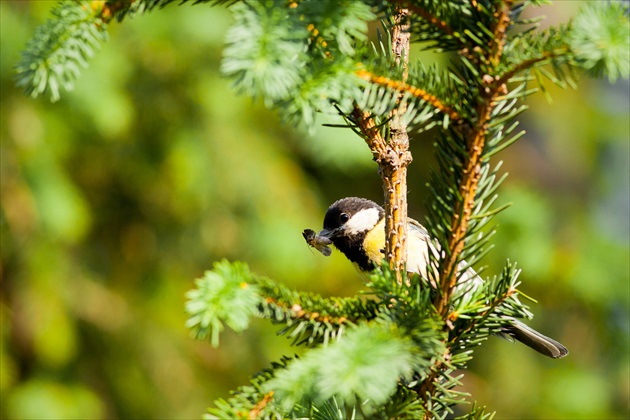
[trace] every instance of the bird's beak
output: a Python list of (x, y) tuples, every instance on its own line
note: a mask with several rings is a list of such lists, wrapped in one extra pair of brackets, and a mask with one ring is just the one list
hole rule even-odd
[(322, 229), (317, 235), (318, 237), (327, 239), (328, 240), (332, 242), (332, 238), (336, 236), (337, 230), (338, 229)]

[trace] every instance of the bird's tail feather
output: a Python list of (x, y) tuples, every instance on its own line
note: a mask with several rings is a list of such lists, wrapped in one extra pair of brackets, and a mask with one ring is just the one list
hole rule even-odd
[(521, 322), (513, 318), (509, 318), (511, 325), (504, 328), (503, 333), (508, 336), (513, 338), (540, 353), (551, 358), (561, 358), (565, 356), (569, 353), (567, 348), (560, 343), (542, 334)]

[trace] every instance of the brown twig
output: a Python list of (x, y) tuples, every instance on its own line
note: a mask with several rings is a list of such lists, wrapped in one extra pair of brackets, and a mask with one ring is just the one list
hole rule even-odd
[[(440, 380), (442, 370), (447, 367), (445, 362), (451, 358), (447, 348), (447, 353), (441, 358), (436, 359), (431, 367), (430, 372), (426, 378), (420, 383), (417, 389), (418, 395), (426, 401), (431, 398), (435, 391), (436, 387), (436, 381)], [(491, 313), (500, 305), (517, 292), (516, 288), (511, 288), (499, 299), (495, 299), (487, 309), (479, 314), (482, 318)], [(460, 339), (461, 335), (473, 329), (478, 321), (473, 321), (466, 329), (461, 332), (459, 336), (453, 337), (449, 340), (454, 344)], [(429, 420), (433, 418), (429, 410), (426, 410), (424, 416), (424, 420)], [(449, 318), (454, 322), (458, 317), (451, 314)]]
[(265, 298), (265, 304), (272, 307), (277, 307), (291, 312), (291, 314), (286, 317), (293, 317), (296, 319), (304, 319), (316, 322), (333, 325), (342, 326), (352, 325), (354, 321), (344, 316), (336, 316), (321, 314), (318, 312), (305, 311), (299, 303), (292, 303), (281, 302), (270, 297)]
[(383, 181), (383, 186), (385, 197), (386, 223), (386, 258), (391, 268), (395, 270), (397, 282), (401, 285), (406, 279), (406, 274), (404, 269), (406, 261), (407, 209), (406, 200), (406, 182), (407, 168), (412, 160), (411, 154), (408, 149), (408, 137), (404, 145), (405, 139), (395, 142), (391, 140), (387, 143), (370, 114), (355, 106), (351, 114), (351, 118), (361, 132), (371, 151), (373, 156), (379, 167), (379, 173)]
[(387, 144), (374, 120), (368, 112), (361, 110), (356, 104), (351, 114), (352, 120), (362, 134), (372, 154), (374, 159), (380, 167), (382, 162), (388, 157), (388, 149)]
[[(434, 304), (436, 310), (445, 321), (445, 325), (452, 325), (449, 302), (458, 280), (458, 263), (465, 244), (465, 240), (474, 205), (481, 173), (483, 151), (488, 133), (488, 124), (498, 96), (504, 92), (503, 83), (488, 74), (482, 76), (482, 83), (488, 86), (479, 98), (476, 110), (477, 120), (473, 123), (466, 125), (461, 125), (459, 129), (464, 130), (463, 134), (466, 139), (467, 157), (464, 163), (461, 180), (458, 189), (461, 200), (456, 202), (451, 222), (451, 229), (448, 241), (448, 248), (442, 268), (439, 275), (439, 287), (441, 292), (437, 294)], [(494, 44), (490, 46), (491, 55), (486, 58), (486, 65), (495, 67), (499, 65), (501, 59), (506, 36), (506, 30), (510, 22), (509, 14), (510, 10), (509, 6), (511, 2), (507, 1), (496, 14), (496, 21)], [(426, 410), (425, 419), (430, 419), (429, 403), (436, 390), (436, 381), (440, 380), (441, 372), (444, 367), (442, 362), (438, 361), (433, 367), (431, 373), (420, 385), (418, 391), (420, 396), (424, 401)]]
[(494, 15), (498, 17), (497, 23), (493, 32), (494, 35), (493, 40), (494, 40), (493, 51), (490, 61), (494, 66), (498, 65), (502, 55), (506, 39), (506, 33), (511, 20), (509, 14), (512, 2), (511, 0), (507, 0), (499, 6), (501, 9), (496, 11)]
[(397, 4), (401, 9), (406, 9), (410, 12), (421, 17), (436, 27), (449, 35), (453, 35), (454, 32), (446, 22), (434, 16), (425, 9), (416, 5), (412, 3), (407, 0), (392, 0), (392, 4), (393, 3)]
[[(407, 186), (406, 182), (407, 168), (412, 159), (406, 127), (400, 118), (400, 113), (405, 111), (399, 109), (393, 112), (389, 121), (390, 135), (388, 139), (384, 138), (380, 129), (370, 114), (356, 106), (349, 116), (363, 136), (371, 151), (373, 156), (379, 167), (379, 173), (382, 179), (385, 198), (386, 224), (386, 258), (391, 268), (396, 271), (397, 283), (402, 284), (406, 279), (405, 265), (406, 261), (407, 211)], [(409, 47), (409, 32), (406, 26), (408, 19), (408, 11), (401, 9), (396, 12), (394, 27), (392, 33), (392, 51), (398, 62), (404, 69), (404, 76), (406, 78)], [(368, 77), (367, 73), (358, 72), (361, 77)]]
[(423, 416), (423, 420), (430, 420), (434, 419), (431, 410), (427, 409), (426, 404), (432, 397), (436, 389), (436, 381), (440, 380), (441, 373), (444, 368), (444, 364), (443, 360), (449, 359), (449, 352), (441, 358), (437, 358), (435, 359), (428, 375), (419, 385), (417, 389), (417, 393), (423, 400), (425, 404), (425, 411)]
[[(487, 136), (488, 124), (492, 112), (496, 104), (496, 97), (501, 93), (500, 84), (493, 89), (490, 89), (481, 97), (477, 106), (477, 121), (468, 130), (465, 134), (467, 141), (467, 156), (462, 173), (462, 177), (458, 189), (461, 200), (456, 202), (451, 223), (451, 231), (448, 246), (449, 251), (446, 256), (439, 280), (440, 293), (436, 297), (435, 308), (445, 321), (448, 317), (450, 297), (457, 283), (458, 275), (457, 264), (465, 243), (465, 239), (481, 174), (481, 159)], [(490, 49), (494, 53), (487, 58), (488, 64), (497, 66), (501, 58), (506, 35), (506, 29), (510, 22), (509, 15), (511, 2), (507, 1), (504, 6), (497, 13), (496, 27), (493, 32), (497, 37)], [(495, 79), (488, 75), (483, 75), (484, 81), (488, 80), (491, 84)]]
[[(251, 420), (259, 419), (261, 414), (264, 409), (273, 399), (274, 392), (271, 391), (265, 394), (261, 400), (257, 402), (247, 414), (247, 419)], [(244, 413), (239, 413), (240, 416)]]
[(449, 116), (452, 121), (460, 121), (461, 119), (459, 114), (434, 95), (433, 95), (426, 91), (409, 84), (381, 76), (377, 76), (366, 70), (359, 70), (354, 73), (361, 78), (372, 83), (402, 92), (407, 93), (430, 104), (441, 112)]
[[(388, 234), (386, 244), (386, 254), (391, 266), (395, 271), (398, 284), (402, 284), (406, 279), (407, 239), (407, 168), (412, 159), (409, 150), (409, 139), (406, 125), (400, 117), (406, 110), (405, 105), (401, 103), (401, 107), (393, 110), (389, 124), (390, 136), (388, 145), (396, 158), (391, 161), (396, 165), (386, 165), (381, 167), (381, 176), (384, 182), (386, 220), (385, 229)], [(403, 84), (408, 76), (408, 64), (410, 44), (409, 21), (409, 13), (407, 9), (400, 8), (396, 10), (392, 35), (392, 51), (397, 65), (403, 65)]]
[(114, 16), (116, 12), (126, 7), (128, 7), (136, 0), (119, 1), (109, 2), (105, 0), (94, 0), (90, 2), (90, 7), (96, 16), (98, 16), (103, 22), (108, 23)]
[(467, 157), (462, 174), (462, 178), (458, 189), (461, 200), (456, 203), (451, 224), (451, 234), (447, 245), (450, 251), (447, 255), (444, 267), (441, 271), (439, 284), (442, 292), (438, 294), (435, 306), (439, 314), (446, 320), (448, 313), (448, 304), (452, 293), (457, 283), (458, 273), (456, 268), (459, 256), (463, 250), (465, 242), (464, 241), (475, 202), (475, 198), (481, 173), (481, 159), (486, 140), (487, 124), (494, 106), (493, 101), (483, 101), (478, 108), (478, 120), (473, 130), (474, 136), (467, 144)]
[(539, 57), (535, 57), (524, 61), (516, 65), (509, 70), (504, 73), (496, 79), (495, 85), (500, 86), (506, 83), (513, 77), (518, 73), (522, 71), (530, 68), (537, 64), (562, 55), (567, 53), (564, 51), (555, 51), (553, 52), (545, 51)]

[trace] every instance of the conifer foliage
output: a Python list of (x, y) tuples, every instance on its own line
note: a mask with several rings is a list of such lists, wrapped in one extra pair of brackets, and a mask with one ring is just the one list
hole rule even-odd
[[(197, 339), (208, 339), (216, 347), (224, 325), (241, 332), (254, 316), (271, 320), (297, 346), (308, 346), (304, 357), (286, 357), (254, 376), (249, 385), (241, 387), (227, 400), (217, 400), (209, 411), (210, 418), (444, 418), (469, 397), (457, 390), (459, 372), (473, 356), (473, 349), (502, 328), (506, 316), (530, 318), (528, 308), (518, 299), (518, 270), (508, 261), (501, 274), (477, 289), (456, 286), (465, 269), (477, 265), (489, 248), (493, 216), (504, 208), (495, 206), (497, 186), (503, 181), (495, 155), (524, 135), (515, 119), (526, 109), (521, 100), (548, 81), (564, 86), (575, 86), (578, 71), (612, 79), (629, 76), (628, 11), (622, 3), (585, 3), (577, 17), (566, 24), (538, 31), (536, 21), (521, 19), (523, 10), (544, 1), (488, 0), (454, 1), (432, 0), (267, 0), (245, 1), (199, 0), (188, 3), (228, 6), (235, 20), (227, 35), (222, 68), (239, 92), (262, 100), (288, 120), (313, 127), (317, 113), (340, 115), (371, 150), (383, 177), (387, 214), (387, 262), (369, 278), (366, 295), (348, 298), (327, 298), (291, 289), (275, 281), (251, 273), (244, 262), (217, 262), (187, 295), (188, 326)], [(16, 67), (17, 81), (30, 96), (48, 94), (53, 101), (59, 99), (62, 89), (69, 89), (107, 37), (107, 25), (169, 5), (174, 0), (64, 1), (54, 9), (52, 18), (37, 30)], [(406, 200), (406, 166), (411, 162), (406, 131), (422, 131), (435, 127), (435, 152), (438, 164), (432, 173), (426, 225), (441, 252), (433, 254), (428, 277), (407, 276), (404, 267)], [(450, 55), (448, 68), (428, 67), (408, 55), (411, 43)], [(467, 418), (485, 418), (491, 415), (473, 405)], [(379, 26), (378, 35), (370, 40), (367, 24)]]

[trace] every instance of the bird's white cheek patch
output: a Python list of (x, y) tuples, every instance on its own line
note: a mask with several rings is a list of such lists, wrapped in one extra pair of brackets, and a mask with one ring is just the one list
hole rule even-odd
[(345, 225), (344, 229), (346, 233), (350, 234), (354, 234), (366, 231), (371, 229), (378, 223), (379, 219), (379, 214), (378, 209), (372, 208), (361, 210), (354, 215)]

